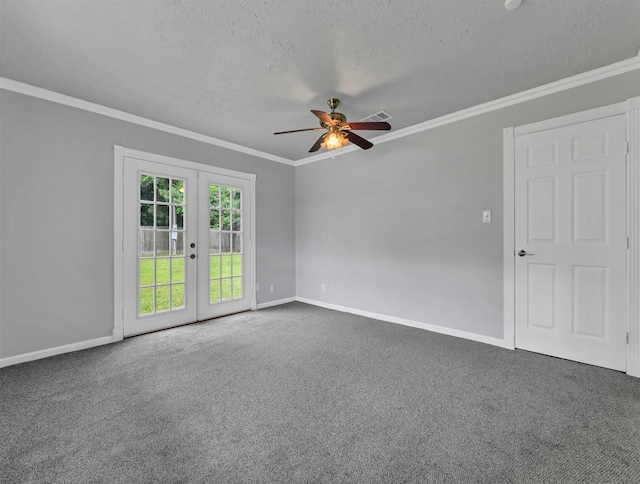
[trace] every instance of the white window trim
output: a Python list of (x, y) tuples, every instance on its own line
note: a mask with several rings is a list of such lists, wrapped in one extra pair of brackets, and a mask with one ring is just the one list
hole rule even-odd
[(250, 181), (251, 185), (251, 208), (252, 212), (251, 229), (252, 237), (250, 250), (251, 254), (251, 266), (249, 270), (249, 286), (251, 290), (251, 310), (257, 310), (257, 297), (255, 289), (256, 273), (256, 246), (255, 242), (256, 234), (256, 175), (212, 166), (204, 164), (126, 148), (118, 145), (114, 145), (114, 322), (112, 338), (114, 342), (122, 340), (124, 336), (124, 208), (124, 166), (126, 157), (158, 163), (210, 173), (216, 175), (222, 175)]
[(627, 158), (627, 235), (629, 239), (629, 247), (627, 261), (627, 289), (628, 293), (627, 322), (628, 341), (627, 346), (627, 363), (626, 374), (640, 378), (640, 96), (623, 102), (522, 126), (505, 128), (503, 132), (503, 204), (504, 218), (503, 235), (504, 327), (503, 339), (506, 347), (515, 349), (515, 166), (515, 136), (569, 125), (622, 114), (626, 114)]

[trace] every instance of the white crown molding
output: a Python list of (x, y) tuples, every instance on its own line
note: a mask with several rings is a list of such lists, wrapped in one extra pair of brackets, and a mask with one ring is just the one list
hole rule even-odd
[[(212, 137), (86, 101), (6, 78), (0, 77), (0, 88), (88, 111), (177, 135), (265, 159), (289, 165), (299, 166), (349, 153), (360, 149), (352, 145), (339, 150), (326, 152), (293, 161), (286, 158), (239, 145)], [(372, 143), (379, 144), (408, 136), (489, 112), (527, 101), (635, 70), (640, 68), (640, 56), (635, 57), (518, 93), (452, 113), (369, 139)]]
[[(552, 94), (635, 70), (640, 69), (640, 57), (637, 56), (629, 59), (540, 86), (495, 100), (452, 113), (369, 139), (374, 145), (398, 139), (493, 111)], [(346, 148), (334, 151), (326, 152), (297, 160), (294, 166), (299, 166), (352, 152), (360, 148), (351, 145)]]
[(257, 150), (174, 126), (90, 102), (3, 77), (0, 77), (0, 89), (14, 92), (72, 107), (128, 122), (202, 142), (257, 157), (289, 165), (295, 165), (294, 161), (275, 155)]

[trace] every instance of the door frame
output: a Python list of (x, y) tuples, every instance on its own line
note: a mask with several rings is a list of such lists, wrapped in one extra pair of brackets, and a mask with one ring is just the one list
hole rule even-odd
[(503, 246), (504, 330), (503, 337), (506, 348), (515, 349), (515, 156), (515, 136), (522, 135), (622, 114), (626, 116), (627, 157), (626, 161), (627, 191), (627, 235), (628, 239), (627, 262), (627, 338), (626, 374), (640, 378), (640, 97), (635, 97), (623, 102), (525, 125), (505, 128), (503, 132)]
[(166, 156), (127, 148), (114, 144), (114, 312), (113, 341), (121, 341), (124, 336), (124, 228), (124, 170), (126, 157), (167, 165), (180, 168), (184, 168), (212, 174), (232, 177), (250, 181), (251, 189), (250, 199), (251, 213), (250, 225), (251, 229), (250, 251), (251, 261), (248, 273), (248, 287), (250, 291), (251, 310), (257, 310), (257, 297), (255, 289), (256, 273), (256, 195), (256, 175)]

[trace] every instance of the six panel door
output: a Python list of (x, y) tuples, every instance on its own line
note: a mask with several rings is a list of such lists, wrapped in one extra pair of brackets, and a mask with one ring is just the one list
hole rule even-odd
[(516, 301), (516, 347), (549, 355), (619, 370), (626, 369), (626, 180), (625, 117), (621, 115), (519, 136), (515, 139)]

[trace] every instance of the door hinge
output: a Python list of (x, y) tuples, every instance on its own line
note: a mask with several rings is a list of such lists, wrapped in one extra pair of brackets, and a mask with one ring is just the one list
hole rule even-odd
[(629, 334), (627, 331), (626, 336), (626, 343), (629, 344)]
[(123, 306), (122, 311), (122, 319), (124, 322), (125, 316), (125, 310)]
[(626, 242), (626, 247), (628, 251), (630, 248), (630, 239), (631, 238), (627, 237)]

